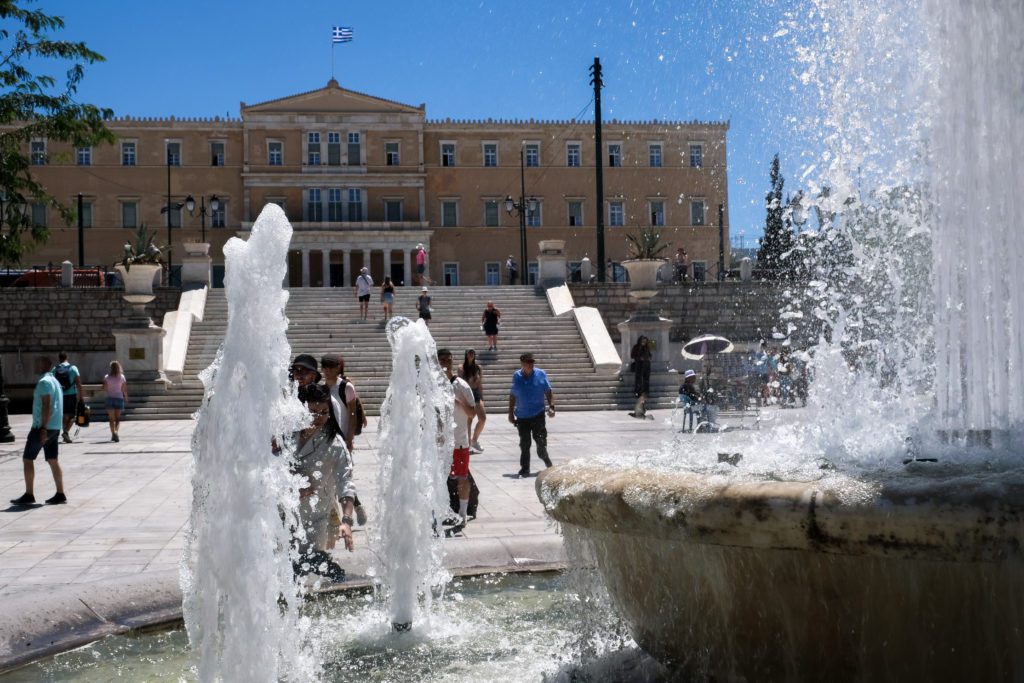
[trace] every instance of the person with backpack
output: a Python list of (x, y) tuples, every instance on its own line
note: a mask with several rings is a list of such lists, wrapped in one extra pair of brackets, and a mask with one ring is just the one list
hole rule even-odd
[(69, 431), (76, 417), (79, 397), (84, 395), (81, 382), (80, 373), (77, 367), (68, 361), (68, 354), (62, 351), (58, 354), (59, 362), (51, 371), (53, 375), (61, 386), (63, 398), (62, 435), (64, 443), (73, 443)]
[(64, 490), (62, 469), (58, 461), (58, 441), (57, 436), (61, 423), (63, 397), (60, 385), (51, 372), (51, 360), (46, 357), (37, 357), (33, 368), (39, 376), (33, 396), (31, 428), (26, 439), (23, 455), (23, 469), (25, 484), (25, 493), (17, 499), (11, 499), (11, 504), (16, 507), (31, 507), (36, 505), (34, 494), (35, 462), (41, 449), (44, 454), (44, 458), (52, 473), (56, 489), (55, 495), (45, 501), (47, 505), (63, 504), (68, 502)]
[[(361, 434), (368, 421), (356, 388), (344, 375), (344, 359), (341, 353), (330, 353), (322, 356), (320, 363), (324, 378), (324, 384), (330, 392), (332, 409), (342, 437), (351, 456), (354, 452), (354, 436)], [(361, 527), (366, 523), (366, 512), (359, 499), (355, 495), (355, 509), (357, 521)]]

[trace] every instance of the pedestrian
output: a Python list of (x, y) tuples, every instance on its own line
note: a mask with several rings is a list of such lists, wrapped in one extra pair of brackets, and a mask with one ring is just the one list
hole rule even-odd
[(79, 369), (68, 361), (68, 354), (62, 351), (58, 355), (59, 363), (52, 369), (52, 373), (62, 388), (63, 403), (62, 428), (62, 436), (64, 443), (73, 443), (69, 431), (74, 422), (77, 414), (77, 405), (79, 397), (84, 395), (82, 387)]
[(646, 412), (646, 404), (649, 396), (652, 353), (648, 336), (641, 335), (631, 350), (631, 362), (634, 372), (634, 395), (636, 399), (636, 405), (630, 416), (634, 417), (645, 418)]
[(687, 253), (683, 247), (679, 247), (674, 257), (674, 264), (675, 280), (678, 284), (687, 281), (689, 264)]
[[(695, 414), (701, 412), (701, 407), (704, 402), (704, 398), (697, 385), (697, 376), (694, 370), (688, 368), (684, 373), (684, 380), (679, 390), (679, 399), (683, 406), (683, 431), (693, 431), (695, 418)], [(689, 427), (687, 427), (687, 419), (689, 422)]]
[(306, 354), (298, 354), (289, 369), (289, 379), (297, 384), (297, 393), (300, 401), (305, 401), (305, 393), (311, 385), (315, 385), (322, 380), (322, 376), (317, 369), (317, 361), (312, 355)]
[(315, 573), (337, 582), (345, 580), (345, 571), (333, 560), (328, 552), (331, 513), (337, 499), (341, 501), (343, 513), (338, 531), (347, 550), (354, 551), (354, 540), (352, 535), (354, 498), (355, 494), (352, 478), (352, 463), (332, 411), (330, 391), (324, 386), (314, 384), (306, 386), (303, 399), (312, 415), (312, 424), (294, 434), (296, 448), (293, 472), (306, 480), (300, 491), (299, 517), (305, 532), (305, 538), (299, 545), (299, 560), (292, 565), (296, 574)]
[(453, 373), (452, 365), (453, 359), (450, 350), (442, 348), (437, 351), (437, 358), (454, 391), (455, 410), (454, 415), (455, 422), (453, 432), (453, 459), (450, 477), (458, 480), (459, 515), (463, 526), (467, 523), (471, 485), (469, 479), (470, 444), (469, 439), (469, 422), (475, 413), (475, 402), (472, 390), (467, 382)]
[(532, 353), (526, 352), (520, 356), (521, 368), (514, 373), (509, 398), (508, 420), (518, 429), (520, 450), (520, 469), (517, 475), (521, 478), (530, 476), (530, 455), (531, 439), (536, 442), (538, 456), (548, 468), (552, 466), (547, 449), (547, 434), (545, 418), (545, 398), (548, 406), (546, 415), (555, 418), (555, 404), (551, 387), (545, 371), (535, 367), (535, 361)]
[(428, 284), (429, 280), (426, 273), (427, 267), (427, 252), (422, 244), (418, 244), (416, 248), (416, 253), (415, 255), (419, 284), (422, 285)]
[(425, 285), (421, 290), (421, 293), (417, 301), (417, 307), (420, 319), (423, 319), (429, 327), (432, 311), (431, 305), (432, 300), (429, 294), (428, 289)]
[(499, 331), (501, 314), (500, 310), (494, 306), (493, 301), (489, 300), (481, 317), (481, 322), (482, 330), (487, 337), (488, 343), (488, 351), (498, 351), (497, 338)]
[(471, 435), (470, 444), (471, 452), (480, 453), (484, 450), (480, 445), (478, 441), (486, 422), (486, 415), (485, 406), (483, 401), (482, 370), (476, 361), (476, 352), (472, 348), (465, 351), (463, 364), (459, 367), (459, 375), (471, 388), (474, 400), (475, 410), (476, 426), (473, 430), (473, 417), (469, 418), (469, 430)]
[(510, 285), (516, 285), (518, 277), (518, 266), (511, 254), (510, 254), (505, 264), (508, 275)]
[(68, 502), (64, 491), (62, 470), (58, 461), (58, 438), (62, 425), (63, 397), (62, 387), (50, 371), (52, 367), (50, 358), (41, 356), (36, 359), (34, 369), (39, 376), (33, 395), (31, 428), (27, 436), (23, 456), (23, 471), (25, 483), (25, 492), (21, 497), (11, 500), (12, 505), (22, 507), (35, 505), (34, 488), (35, 471), (34, 462), (40, 450), (44, 451), (44, 459), (49, 466), (55, 482), (56, 492), (54, 496), (46, 500), (46, 504), (62, 504)]
[(360, 274), (356, 279), (357, 295), (360, 308), (360, 317), (364, 322), (368, 319), (369, 304), (373, 282), (372, 278), (369, 274), (369, 269), (365, 266), (361, 268)]
[(106, 395), (105, 403), (108, 417), (108, 422), (111, 433), (111, 440), (119, 443), (119, 428), (122, 412), (127, 404), (128, 398), (127, 382), (119, 362), (115, 360), (110, 363), (109, 372), (104, 378), (103, 382)]
[(385, 322), (391, 318), (393, 314), (393, 309), (395, 288), (393, 284), (390, 276), (385, 276), (383, 284), (381, 288), (381, 300), (383, 308), (383, 313)]

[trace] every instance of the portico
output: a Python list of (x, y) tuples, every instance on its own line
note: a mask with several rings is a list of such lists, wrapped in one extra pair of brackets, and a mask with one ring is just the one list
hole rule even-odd
[(396, 285), (411, 285), (413, 281), (414, 250), (421, 243), (429, 252), (432, 230), (405, 230), (398, 232), (371, 230), (338, 232), (326, 231), (297, 231), (293, 235), (289, 251), (287, 284), (291, 287), (342, 287), (353, 286), (360, 269), (367, 266), (376, 284), (380, 284), (386, 276), (391, 276)]

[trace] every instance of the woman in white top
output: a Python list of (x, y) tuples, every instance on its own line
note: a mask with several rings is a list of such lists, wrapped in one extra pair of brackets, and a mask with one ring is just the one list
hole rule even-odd
[(119, 362), (115, 360), (110, 363), (109, 372), (104, 378), (103, 382), (106, 395), (106, 406), (111, 434), (111, 441), (120, 442), (118, 433), (122, 412), (128, 400), (127, 384)]

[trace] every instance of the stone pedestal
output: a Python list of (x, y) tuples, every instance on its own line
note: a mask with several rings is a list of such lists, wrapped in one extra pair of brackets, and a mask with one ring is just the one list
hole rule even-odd
[(163, 372), (164, 363), (163, 354), (163, 338), (166, 330), (153, 324), (142, 327), (126, 327), (112, 330), (115, 338), (116, 357), (121, 364), (127, 381), (166, 381)]
[(564, 284), (567, 270), (567, 260), (565, 254), (565, 240), (543, 240), (539, 242), (538, 264), (540, 285), (547, 287)]
[(647, 311), (635, 313), (629, 320), (617, 324), (620, 334), (620, 357), (622, 361), (621, 372), (628, 372), (631, 359), (631, 349), (640, 336), (645, 336), (654, 342), (651, 367), (652, 373), (673, 371), (671, 361), (669, 357), (669, 332), (673, 322), (669, 319), (660, 317), (655, 313)]
[(212, 260), (208, 254), (210, 243), (185, 243), (183, 247), (186, 255), (182, 258), (181, 275), (181, 284), (183, 288), (190, 288), (196, 286), (210, 286), (212, 282)]

